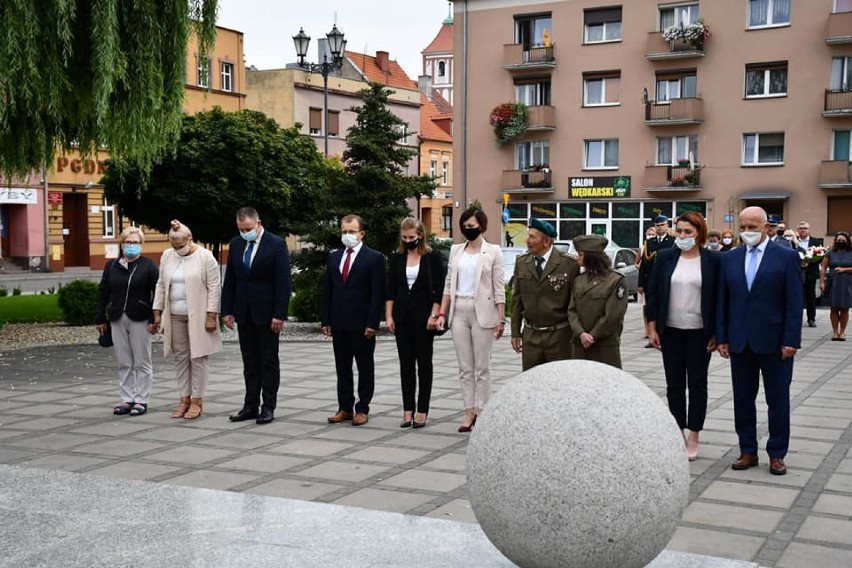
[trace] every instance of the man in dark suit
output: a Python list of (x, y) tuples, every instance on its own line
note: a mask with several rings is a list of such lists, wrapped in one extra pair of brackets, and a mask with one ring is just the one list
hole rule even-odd
[(735, 423), (741, 454), (731, 467), (736, 470), (744, 470), (758, 465), (758, 454), (755, 401), (759, 387), (759, 377), (762, 372), (768, 411), (769, 437), (766, 448), (770, 458), (770, 473), (783, 476), (786, 472), (784, 460), (788, 449), (790, 433), (790, 385), (792, 378), (794, 355), (800, 347), (803, 298), (798, 253), (769, 241), (767, 233), (767, 215), (761, 207), (748, 207), (740, 213), (740, 235), (745, 245), (721, 256), (719, 298), (717, 303), (716, 338), (720, 354), (731, 361)]
[(257, 210), (245, 206), (238, 211), (236, 219), (240, 235), (230, 242), (222, 295), (223, 323), (231, 330), (238, 324), (240, 347), (243, 361), (246, 392), (243, 408), (229, 419), (234, 422), (255, 419), (258, 424), (267, 424), (273, 420), (280, 380), (279, 351), (279, 335), (287, 318), (291, 284), (289, 256), (285, 240), (263, 229)]
[[(673, 236), (669, 234), (668, 216), (663, 215), (658, 215), (654, 220), (654, 230), (656, 237), (647, 239), (639, 257), (638, 289), (637, 290), (639, 294), (644, 294), (648, 282), (658, 250), (668, 249), (674, 246), (675, 240)], [(653, 346), (649, 340), (645, 347), (652, 348)], [(646, 313), (646, 306), (643, 306), (643, 314)]]
[[(324, 283), (321, 307), (321, 323), (324, 335), (332, 337), (337, 376), (338, 412), (327, 419), (331, 424), (351, 420), (353, 427), (367, 424), (370, 404), (374, 390), (374, 362), (375, 338), (384, 304), (385, 259), (383, 255), (365, 245), (362, 240), (365, 234), (363, 220), (358, 215), (347, 215), (341, 221), (341, 239), (345, 248), (333, 251), (329, 256)], [(354, 393), (353, 357), (358, 369), (358, 401), (356, 405)]]
[[(807, 322), (809, 327), (816, 327), (815, 319), (816, 315), (816, 284), (819, 278), (819, 272), (820, 262), (808, 263), (803, 269), (804, 273), (804, 294), (805, 306), (807, 314)], [(799, 246), (806, 251), (812, 247), (823, 247), (823, 240), (815, 237), (811, 236), (809, 231), (810, 227), (809, 223), (805, 221), (801, 221), (798, 225), (797, 230), (799, 241)]]

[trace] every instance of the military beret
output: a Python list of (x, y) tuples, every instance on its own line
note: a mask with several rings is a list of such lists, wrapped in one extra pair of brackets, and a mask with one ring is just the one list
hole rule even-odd
[(666, 223), (670, 220), (667, 216), (663, 215), (658, 215), (653, 219), (654, 225)]
[(779, 217), (774, 215), (770, 215), (769, 217), (768, 215), (768, 224), (771, 225), (777, 225), (781, 222)]
[(595, 251), (600, 252), (604, 251), (608, 243), (608, 239), (599, 235), (590, 234), (588, 235), (583, 235), (575, 237), (573, 241), (574, 247), (578, 252), (588, 252)]
[(528, 223), (528, 227), (538, 230), (553, 239), (557, 238), (557, 233), (555, 228), (549, 223), (545, 221), (540, 220), (536, 218), (531, 218)]

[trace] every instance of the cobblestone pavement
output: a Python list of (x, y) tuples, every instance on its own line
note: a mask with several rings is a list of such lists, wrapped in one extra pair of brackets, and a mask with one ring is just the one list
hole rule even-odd
[[(239, 347), (233, 342), (211, 360), (211, 380), (202, 418), (194, 421), (171, 420), (168, 416), (177, 399), (172, 362), (155, 357), (155, 381), (149, 413), (139, 417), (115, 417), (110, 412), (117, 399), (111, 351), (88, 345), (28, 348), (0, 353), (0, 463), (178, 485), (254, 493), (473, 522), (465, 482), (466, 435), (455, 432), (462, 416), (455, 355), (450, 339), (436, 341), (433, 401), (427, 428), (416, 431), (399, 429), (401, 413), (397, 357), (393, 341), (379, 341), (376, 349), (377, 386), (368, 426), (328, 425), (325, 419), (337, 409), (332, 345), (324, 341), (283, 341), (282, 346), (282, 383), (276, 420), (270, 425), (228, 422), (227, 415), (241, 408), (243, 392)], [(717, 356), (711, 360), (708, 417), (699, 460), (691, 464), (690, 504), (668, 549), (757, 562), (763, 567), (852, 567), (852, 343), (829, 342), (827, 311), (818, 311), (817, 329), (803, 328), (803, 349), (797, 357), (792, 392), (793, 436), (786, 477), (770, 476), (762, 452), (761, 467), (737, 473), (728, 467), (738, 454), (733, 424), (729, 364)], [(629, 305), (623, 349), (625, 368), (663, 397), (665, 384), (659, 352), (644, 348), (638, 305)], [(495, 344), (493, 362), (496, 389), (519, 372), (521, 363), (505, 337)], [(762, 443), (766, 444), (765, 406), (759, 403)]]

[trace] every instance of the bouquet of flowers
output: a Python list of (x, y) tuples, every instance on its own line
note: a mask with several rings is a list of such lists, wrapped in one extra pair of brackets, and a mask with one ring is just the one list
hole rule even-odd
[(526, 105), (519, 103), (502, 103), (494, 108), (490, 114), (490, 123), (493, 128), (498, 145), (504, 144), (511, 139), (516, 138), (524, 134), (528, 127), (529, 123), (529, 114)]
[(799, 251), (802, 267), (806, 267), (811, 264), (821, 263), (826, 253), (826, 248), (822, 246), (816, 246), (814, 247), (810, 247), (805, 251)]
[(705, 41), (711, 37), (711, 33), (709, 27), (704, 23), (703, 19), (699, 18), (693, 23), (687, 25), (671, 26), (662, 32), (662, 36), (665, 41), (672, 42), (682, 40), (691, 47), (698, 49), (702, 49)]

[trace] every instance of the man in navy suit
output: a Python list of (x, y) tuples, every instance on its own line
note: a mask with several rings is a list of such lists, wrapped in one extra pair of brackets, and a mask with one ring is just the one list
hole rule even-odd
[[(819, 278), (820, 266), (819, 262), (809, 263), (803, 268), (804, 284), (804, 297), (807, 319), (807, 323), (809, 327), (816, 327), (815, 319), (816, 315), (816, 284)], [(806, 251), (810, 248), (823, 246), (823, 240), (810, 235), (810, 224), (805, 221), (801, 221), (798, 225), (797, 230), (799, 242), (799, 246)]]
[[(331, 424), (351, 420), (353, 427), (367, 424), (370, 404), (374, 390), (374, 364), (375, 338), (384, 304), (385, 256), (362, 243), (365, 234), (363, 220), (358, 215), (347, 215), (341, 221), (341, 238), (344, 248), (333, 251), (329, 256), (324, 283), (321, 308), (321, 323), (324, 335), (332, 337), (337, 376), (338, 412), (327, 419)], [(358, 401), (356, 405), (354, 392), (353, 358), (358, 369)]]
[(273, 420), (280, 380), (279, 351), (279, 335), (287, 318), (291, 284), (290, 262), (286, 242), (276, 235), (263, 229), (257, 210), (246, 206), (237, 212), (236, 220), (240, 235), (230, 242), (222, 295), (223, 323), (231, 330), (237, 321), (240, 347), (243, 361), (246, 392), (243, 408), (229, 419), (235, 422), (253, 419), (259, 424), (267, 424)]
[(776, 244), (767, 237), (767, 213), (760, 207), (748, 207), (740, 213), (740, 236), (745, 244), (721, 256), (719, 296), (717, 305), (716, 338), (720, 355), (731, 360), (735, 423), (741, 454), (731, 467), (736, 470), (744, 470), (758, 465), (758, 450), (755, 401), (759, 387), (759, 377), (762, 372), (768, 411), (769, 437), (766, 448), (770, 458), (770, 474), (783, 475), (787, 472), (784, 460), (788, 449), (790, 433), (790, 409), (789, 394), (795, 353), (800, 348), (803, 298), (798, 254), (793, 250)]

